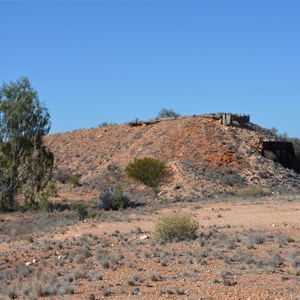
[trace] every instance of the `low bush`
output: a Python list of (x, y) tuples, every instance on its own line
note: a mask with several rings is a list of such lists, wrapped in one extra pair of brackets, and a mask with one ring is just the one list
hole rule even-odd
[(129, 206), (130, 202), (129, 196), (125, 193), (124, 192), (120, 184), (116, 184), (116, 185), (110, 188), (105, 189), (101, 194), (99, 200), (99, 208), (105, 210), (118, 210), (127, 208)]
[(80, 180), (78, 175), (71, 175), (68, 180), (74, 187), (79, 186), (80, 186)]
[(175, 112), (173, 109), (170, 109), (164, 108), (159, 111), (158, 116), (160, 118), (170, 118), (174, 117), (172, 118), (180, 117), (180, 114)]
[(68, 182), (71, 175), (71, 174), (70, 170), (66, 168), (61, 168), (63, 169), (59, 169), (54, 172), (53, 176), (54, 180), (58, 181), (62, 183), (64, 183)]
[(236, 191), (236, 195), (243, 198), (256, 197), (261, 195), (262, 194), (262, 190), (261, 187), (253, 185), (249, 185), (249, 186), (245, 188), (239, 189)]
[(84, 203), (80, 202), (73, 202), (72, 205), (72, 210), (74, 211), (75, 217), (79, 220), (83, 220), (87, 218), (88, 216), (88, 211), (87, 207)]
[(98, 126), (98, 128), (106, 127), (110, 126), (117, 125), (116, 123), (108, 122), (105, 121), (105, 122), (100, 123)]
[(136, 159), (125, 168), (125, 171), (128, 176), (146, 185), (151, 187), (155, 187), (158, 185), (160, 177), (162, 173), (165, 168), (165, 163), (161, 161), (158, 159), (147, 157), (140, 159)]
[(79, 175), (74, 174), (72, 175), (70, 170), (66, 168), (62, 168), (55, 171), (53, 175), (53, 179), (56, 181), (58, 181), (64, 184), (66, 183), (70, 183), (71, 184), (75, 187), (76, 186), (80, 186), (80, 179)]
[(196, 238), (196, 233), (199, 227), (198, 221), (188, 214), (175, 214), (161, 218), (156, 224), (155, 227), (155, 235), (158, 240), (166, 241), (181, 240), (187, 240)]
[(234, 186), (238, 188), (244, 188), (246, 185), (246, 180), (243, 178), (237, 173), (231, 170), (225, 170), (222, 174), (219, 179), (219, 181), (223, 184), (231, 186)]
[(300, 159), (300, 139), (298, 138), (289, 137), (287, 134), (288, 133), (278, 134), (278, 129), (277, 129), (274, 127), (273, 126), (270, 130), (276, 137), (283, 140), (284, 141), (288, 142), (292, 142), (293, 144), (294, 150), (297, 158)]

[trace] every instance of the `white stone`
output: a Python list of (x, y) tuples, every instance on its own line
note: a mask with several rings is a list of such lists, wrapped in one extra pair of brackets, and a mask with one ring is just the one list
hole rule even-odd
[(144, 240), (149, 239), (149, 236), (147, 235), (142, 235), (141, 237), (140, 235), (140, 240)]

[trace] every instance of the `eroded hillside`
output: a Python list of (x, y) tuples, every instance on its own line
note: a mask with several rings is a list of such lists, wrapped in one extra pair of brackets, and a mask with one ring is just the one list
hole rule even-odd
[(133, 198), (142, 197), (153, 197), (153, 193), (147, 189), (127, 178), (124, 172), (125, 166), (136, 158), (149, 157), (159, 158), (167, 163), (167, 171), (160, 187), (158, 197), (162, 199), (187, 199), (201, 197), (210, 197), (222, 194), (234, 194), (237, 190), (250, 185), (256, 185), (265, 193), (273, 193), (298, 192), (300, 188), (300, 176), (293, 171), (285, 168), (279, 164), (261, 156), (258, 148), (260, 141), (274, 139), (270, 132), (253, 124), (225, 126), (215, 119), (196, 116), (163, 121), (153, 124), (141, 126), (117, 125), (50, 135), (46, 137), (46, 143), (54, 153), (56, 170), (69, 169), (70, 173), (79, 175), (81, 186), (75, 188), (68, 184), (59, 184), (59, 195), (79, 199), (89, 199), (98, 196), (100, 190), (117, 182), (121, 182), (125, 190), (129, 191)]

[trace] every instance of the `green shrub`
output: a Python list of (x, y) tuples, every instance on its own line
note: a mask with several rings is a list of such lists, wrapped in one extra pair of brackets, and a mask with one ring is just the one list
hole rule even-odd
[(155, 227), (155, 234), (156, 238), (163, 241), (182, 240), (187, 240), (196, 238), (196, 233), (199, 227), (198, 221), (188, 214), (175, 214), (161, 218), (156, 224)]
[(73, 202), (71, 206), (73, 211), (74, 211), (75, 216), (78, 220), (82, 220), (87, 218), (88, 216), (88, 211), (87, 207), (84, 203), (80, 202)]
[(68, 180), (74, 187), (76, 186), (80, 186), (80, 180), (78, 175), (71, 175)]
[(59, 169), (54, 172), (53, 177), (55, 181), (58, 181), (64, 184), (67, 183), (71, 183), (74, 187), (76, 186), (80, 186), (80, 178), (79, 176), (75, 174), (73, 175), (71, 174), (71, 170), (66, 168), (61, 168), (63, 169)]
[(103, 191), (100, 196), (99, 201), (99, 207), (100, 209), (109, 210), (118, 210), (127, 208), (129, 206), (130, 202), (129, 196), (125, 194), (120, 184), (117, 184), (111, 188), (108, 188)]
[(128, 176), (146, 185), (151, 187), (155, 187), (158, 185), (161, 173), (162, 173), (165, 168), (165, 163), (161, 161), (158, 159), (146, 157), (141, 159), (136, 159), (125, 168), (125, 171)]
[(245, 188), (239, 189), (236, 191), (236, 195), (243, 198), (256, 197), (261, 195), (262, 194), (262, 190), (261, 187), (253, 185), (250, 185)]
[(274, 127), (273, 126), (270, 130), (276, 137), (283, 140), (284, 141), (288, 142), (292, 142), (293, 144), (294, 149), (296, 157), (299, 159), (300, 159), (300, 139), (298, 138), (289, 137), (287, 134), (288, 133), (278, 134), (278, 129)]

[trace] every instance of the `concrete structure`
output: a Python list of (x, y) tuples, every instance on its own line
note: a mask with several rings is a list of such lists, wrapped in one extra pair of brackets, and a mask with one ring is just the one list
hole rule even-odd
[(237, 122), (240, 124), (245, 124), (250, 123), (250, 117), (249, 115), (245, 115), (231, 114), (224, 113), (221, 117), (221, 124), (225, 125), (226, 126), (231, 126), (235, 120)]

